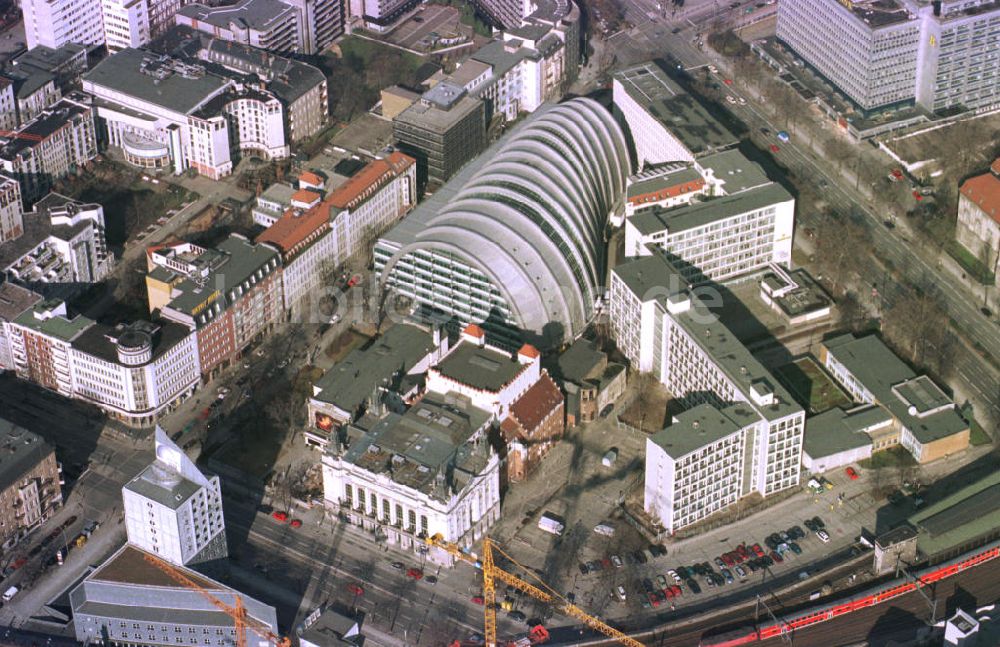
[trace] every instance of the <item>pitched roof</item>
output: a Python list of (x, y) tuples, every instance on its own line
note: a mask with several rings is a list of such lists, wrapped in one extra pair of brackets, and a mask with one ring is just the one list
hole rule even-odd
[(300, 189), (291, 195), (291, 200), (308, 204), (311, 204), (322, 197), (316, 192), (304, 189)]
[(1000, 159), (992, 165), (998, 169), (969, 179), (961, 186), (961, 194), (968, 200), (972, 202), (981, 210), (995, 221), (1000, 223), (1000, 173)]
[(280, 249), (284, 255), (288, 253), (318, 230), (328, 226), (330, 218), (330, 207), (325, 201), (305, 211), (297, 209), (287, 209), (281, 217), (257, 237), (256, 244), (269, 243)]
[(318, 175), (310, 171), (303, 171), (298, 177), (298, 181), (313, 185), (322, 185), (325, 181)]
[(524, 343), (518, 352), (518, 355), (522, 355), (534, 359), (540, 357), (539, 351), (532, 344)]
[(360, 171), (331, 193), (327, 199), (331, 205), (341, 208), (353, 208), (363, 198), (369, 189), (379, 186), (399, 175), (416, 162), (414, 159), (399, 152), (394, 152), (384, 158), (373, 160)]
[(540, 377), (510, 408), (509, 418), (516, 420), (526, 431), (531, 432), (549, 416), (564, 400), (562, 393), (547, 372), (543, 372)]

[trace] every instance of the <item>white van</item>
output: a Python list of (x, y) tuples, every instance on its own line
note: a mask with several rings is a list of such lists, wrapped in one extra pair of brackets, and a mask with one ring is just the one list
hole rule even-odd
[(19, 592), (19, 588), (15, 586), (12, 586), (6, 590), (3, 595), (2, 598), (4, 602), (8, 602), (12, 600)]
[(549, 513), (545, 513), (539, 518), (538, 527), (544, 531), (559, 536), (563, 533), (565, 527), (563, 523), (553, 515)]

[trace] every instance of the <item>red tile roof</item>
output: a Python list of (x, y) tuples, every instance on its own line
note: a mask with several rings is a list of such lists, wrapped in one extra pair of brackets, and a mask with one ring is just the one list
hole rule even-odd
[(306, 210), (296, 209), (288, 209), (276, 222), (257, 237), (255, 243), (271, 243), (282, 251), (283, 255), (291, 251), (298, 245), (309, 238), (312, 234), (325, 227), (329, 227), (330, 206), (324, 201), (313, 207)]
[(295, 192), (291, 197), (291, 200), (294, 201), (307, 204), (311, 204), (320, 199), (320, 195), (310, 190), (300, 189)]
[(532, 359), (540, 358), (540, 353), (535, 347), (530, 344), (525, 343), (518, 351), (518, 355), (523, 355)]
[(564, 399), (561, 391), (547, 372), (543, 372), (538, 380), (511, 406), (509, 416), (518, 422), (524, 430), (530, 433), (540, 424), (558, 407), (562, 404)]
[(463, 331), (463, 334), (478, 338), (484, 337), (485, 333), (481, 327), (474, 323), (469, 323)]
[(976, 205), (987, 215), (1000, 224), (1000, 177), (990, 172), (968, 179), (961, 187), (961, 194)]
[(704, 179), (699, 179), (667, 187), (658, 190), (632, 196), (628, 198), (629, 202), (635, 204), (644, 202), (655, 201), (676, 197), (687, 193), (701, 190), (705, 185)]
[(298, 178), (299, 182), (303, 182), (307, 184), (316, 186), (320, 186), (324, 184), (324, 180), (318, 175), (309, 171), (305, 171), (300, 174)]
[(372, 161), (342, 185), (333, 191), (328, 198), (332, 205), (341, 208), (353, 208), (356, 202), (366, 197), (368, 191), (379, 186), (402, 173), (416, 162), (413, 158), (398, 152), (394, 152), (385, 158)]

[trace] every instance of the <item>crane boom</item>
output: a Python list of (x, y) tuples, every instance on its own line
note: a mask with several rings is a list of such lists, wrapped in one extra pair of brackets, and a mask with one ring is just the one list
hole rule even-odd
[[(561, 613), (579, 620), (589, 627), (629, 647), (645, 647), (642, 643), (588, 614), (580, 608), (564, 599), (538, 578), (533, 575), (540, 585), (550, 590), (544, 590), (496, 566), (494, 560), (494, 544), (488, 536), (483, 539), (483, 554), (481, 560), (452, 543), (446, 541), (439, 535), (435, 535), (425, 540), (428, 544), (437, 547), (483, 571), (484, 591), (484, 634), (486, 647), (497, 647), (496, 637), (495, 582), (499, 580), (543, 602), (554, 604)], [(495, 549), (514, 564), (524, 568), (499, 548)]]
[(247, 615), (241, 596), (237, 595), (235, 599), (235, 606), (230, 606), (204, 588), (200, 584), (172, 565), (151, 554), (144, 554), (144, 559), (180, 584), (199, 593), (204, 597), (214, 606), (234, 620), (234, 626), (236, 634), (237, 647), (246, 647), (246, 629), (249, 629), (259, 636), (266, 639), (278, 647), (290, 647), (291, 641), (286, 637), (280, 637), (273, 633), (268, 626)]

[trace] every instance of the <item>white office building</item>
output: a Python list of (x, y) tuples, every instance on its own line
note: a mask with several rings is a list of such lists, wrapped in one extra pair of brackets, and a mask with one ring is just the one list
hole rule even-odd
[(220, 39), (272, 51), (286, 53), (313, 53), (304, 51), (303, 27), (299, 10), (281, 0), (240, 0), (233, 5), (209, 6), (199, 3), (191, 3), (180, 9), (175, 16), (176, 23), (204, 31)]
[[(386, 413), (367, 430), (351, 425), (329, 447), (322, 459), (325, 500), (328, 508), (372, 533), (377, 541), (385, 540), (407, 550), (423, 546), (423, 539), (439, 534), (447, 541), (469, 547), (486, 534), (500, 514), (499, 459), (488, 438), (491, 414), (472, 405), (467, 398), (454, 394), (443, 396), (430, 393), (404, 413)], [(448, 556), (433, 549), (427, 558), (448, 562)]]
[(129, 47), (136, 48), (144, 45), (161, 34), (173, 23), (174, 16), (185, 0), (100, 0), (102, 8), (105, 44), (109, 52), (113, 53)]
[[(622, 263), (612, 271), (609, 310), (611, 327), (619, 348), (637, 370), (651, 373), (686, 407), (708, 404), (732, 418), (744, 437), (743, 461), (737, 469), (721, 459), (712, 469), (727, 477), (737, 474), (740, 498), (756, 491), (765, 496), (796, 486), (799, 480), (805, 411), (715, 316), (683, 277), (682, 273), (661, 252)], [(685, 497), (664, 496), (647, 498), (647, 511), (657, 516), (665, 527), (681, 513), (664, 505), (677, 506)], [(707, 504), (694, 507), (701, 511), (697, 516), (682, 515), (690, 524), (716, 510)], [(748, 413), (736, 415), (734, 405)]]
[(661, 522), (666, 532), (671, 534), (679, 529), (697, 522), (736, 503), (742, 496), (742, 476), (747, 438), (753, 438), (753, 427), (759, 420), (749, 407), (736, 405), (721, 410), (706, 403), (676, 415), (668, 426), (646, 440), (644, 487), (644, 509)]
[(128, 544), (153, 554), (174, 565), (185, 566), (226, 558), (227, 550), (219, 476), (206, 477), (178, 446), (169, 439), (161, 427), (157, 427), (155, 434), (156, 460), (122, 487)]
[(656, 208), (642, 211), (625, 221), (625, 249), (628, 256), (650, 255), (652, 249), (660, 249), (672, 257), (686, 280), (696, 283), (710, 280), (720, 282), (745, 274), (762, 271), (773, 263), (790, 265), (794, 222), (795, 199), (780, 185), (773, 183), (743, 192), (669, 209)]
[(104, 35), (101, 0), (23, 0), (20, 4), (23, 13), (26, 42), (29, 50), (41, 45), (56, 49), (70, 42), (93, 47), (103, 45)]
[(73, 340), (70, 359), (73, 373), (74, 397), (93, 403), (107, 412), (109, 416), (132, 426), (149, 426), (174, 408), (183, 399), (193, 393), (200, 380), (200, 371), (196, 335), (186, 326), (168, 321), (153, 323), (141, 321), (112, 327), (97, 322)]
[(1000, 7), (991, 0), (864, 0), (857, 2), (840, 2), (836, 0), (782, 0), (778, 12), (777, 36), (863, 110), (868, 111), (897, 104), (914, 103), (932, 113), (951, 108), (978, 109), (996, 106), (1000, 98)]

